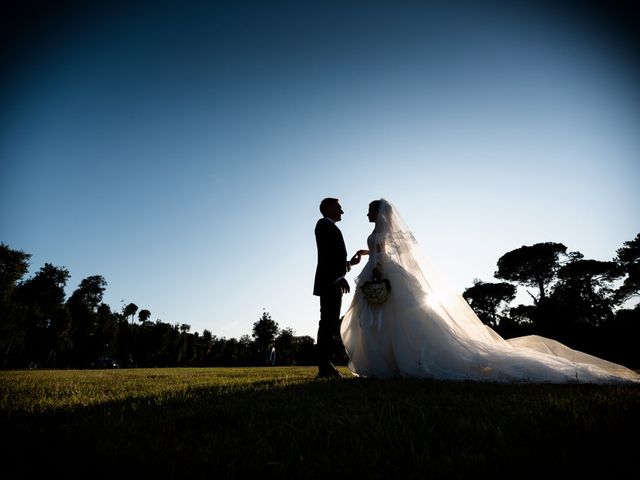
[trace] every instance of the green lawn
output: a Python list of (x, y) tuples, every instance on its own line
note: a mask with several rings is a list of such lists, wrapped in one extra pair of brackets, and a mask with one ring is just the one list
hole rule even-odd
[(223, 477), (324, 478), (346, 474), (377, 478), (471, 478), (487, 475), (502, 478), (546, 476), (553, 472), (586, 476), (604, 468), (620, 478), (632, 478), (625, 473), (632, 467), (636, 472), (637, 441), (640, 431), (640, 386), (550, 385), (509, 385), (407, 380), (380, 381), (351, 378), (316, 381), (313, 367), (268, 367), (262, 368), (216, 368), (20, 371), (0, 371), (0, 437), (4, 478), (21, 478), (42, 468), (65, 477), (118, 478), (124, 474), (139, 477), (180, 477), (190, 475)]

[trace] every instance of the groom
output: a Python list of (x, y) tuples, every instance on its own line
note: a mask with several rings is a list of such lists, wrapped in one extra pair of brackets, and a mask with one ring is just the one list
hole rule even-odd
[(341, 232), (336, 224), (344, 213), (338, 199), (332, 198), (324, 198), (320, 204), (320, 210), (323, 216), (316, 224), (315, 230), (318, 258), (313, 294), (320, 297), (320, 320), (317, 340), (318, 368), (318, 377), (341, 377), (340, 373), (330, 361), (332, 338), (339, 334), (342, 294), (349, 293), (350, 287), (344, 276), (352, 266), (358, 264), (362, 258), (359, 250), (348, 262), (346, 248)]

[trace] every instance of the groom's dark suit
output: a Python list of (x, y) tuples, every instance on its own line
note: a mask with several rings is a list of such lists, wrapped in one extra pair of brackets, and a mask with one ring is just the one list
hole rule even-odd
[(315, 233), (318, 255), (318, 262), (315, 277), (313, 294), (320, 297), (320, 318), (317, 342), (318, 356), (318, 364), (320, 372), (332, 369), (330, 362), (330, 348), (333, 336), (339, 334), (342, 293), (337, 281), (346, 274), (350, 267), (347, 258), (346, 246), (341, 232), (334, 222), (327, 218), (323, 218), (316, 223)]

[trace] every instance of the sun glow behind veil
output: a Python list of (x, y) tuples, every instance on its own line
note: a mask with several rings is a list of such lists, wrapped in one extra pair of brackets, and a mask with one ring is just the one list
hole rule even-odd
[(405, 270), (418, 280), (424, 293), (422, 301), (431, 308), (440, 312), (448, 321), (449, 327), (459, 335), (467, 336), (476, 340), (484, 340), (492, 343), (496, 341), (495, 332), (484, 325), (462, 296), (453, 291), (442, 274), (434, 265), (422, 250), (418, 242), (399, 212), (389, 201), (383, 198), (380, 202), (376, 224), (376, 243), (384, 246), (385, 256), (402, 266)]

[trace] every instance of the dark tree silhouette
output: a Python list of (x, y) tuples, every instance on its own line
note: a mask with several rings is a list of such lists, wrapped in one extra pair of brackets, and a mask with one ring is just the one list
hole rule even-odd
[(71, 317), (70, 336), (71, 352), (69, 352), (69, 362), (76, 367), (84, 367), (93, 362), (98, 346), (96, 345), (97, 311), (102, 300), (107, 283), (101, 275), (93, 275), (82, 280), (77, 288), (68, 299), (67, 304)]
[(521, 304), (514, 307), (506, 307), (504, 312), (508, 312), (508, 316), (502, 318), (499, 325), (496, 330), (504, 338), (510, 338), (539, 333), (539, 330), (536, 323), (537, 317), (538, 306), (534, 305), (525, 305)]
[(530, 294), (536, 303), (544, 300), (547, 296), (547, 290), (561, 264), (560, 260), (561, 254), (573, 258), (580, 258), (581, 254), (575, 252), (567, 255), (567, 247), (560, 243), (547, 242), (545, 243), (538, 243), (531, 246), (524, 246), (504, 254), (497, 262), (498, 270), (493, 274), (496, 278), (520, 283), (526, 286), (536, 287), (540, 290), (538, 298)]
[(138, 310), (138, 306), (137, 305), (133, 303), (128, 303), (124, 308), (122, 313), (125, 318), (130, 317), (131, 317), (131, 323), (133, 324), (135, 315)]
[(150, 316), (151, 318), (151, 313), (150, 311), (146, 309), (143, 309), (139, 311), (138, 315), (138, 319), (140, 323), (144, 323), (149, 320)]
[(558, 269), (556, 282), (547, 301), (539, 305), (534, 314), (535, 324), (540, 330), (540, 334), (554, 338), (576, 349), (592, 353), (607, 358), (611, 356), (605, 352), (606, 347), (602, 327), (614, 320), (613, 299), (613, 291), (611, 287), (611, 271), (616, 268), (615, 263), (592, 260), (578, 259), (569, 262)]
[(69, 304), (76, 305), (80, 305), (92, 312), (95, 312), (102, 300), (107, 283), (105, 279), (100, 275), (94, 275), (83, 279), (76, 290), (72, 294), (68, 301)]
[(25, 281), (18, 286), (18, 294), (22, 302), (37, 306), (39, 310), (46, 315), (48, 311), (63, 304), (65, 299), (65, 293), (64, 289), (70, 276), (69, 271), (63, 267), (56, 267), (49, 263), (45, 263), (45, 265), (31, 278)]
[[(85, 278), (65, 303), (64, 287), (70, 275), (66, 269), (46, 264), (31, 279), (19, 282), (28, 270), (28, 253), (14, 251), (2, 243), (0, 250), (1, 269), (0, 314), (0, 341), (3, 367), (23, 367), (32, 364), (51, 367), (102, 368), (141, 366), (153, 367), (176, 366), (233, 366), (264, 365), (268, 347), (275, 345), (278, 351), (278, 363), (284, 364), (310, 365), (314, 363), (315, 343), (312, 337), (296, 337), (291, 329), (280, 330), (266, 311), (254, 327), (255, 340), (249, 335), (243, 335), (240, 340), (217, 338), (209, 331), (190, 333), (191, 325), (184, 323), (171, 325), (160, 321), (151, 324), (149, 310), (140, 310), (132, 302), (118, 313), (112, 311), (110, 306), (101, 302), (107, 282), (99, 275)], [(140, 323), (132, 322), (137, 312)]]
[(617, 267), (614, 262), (580, 259), (568, 263), (560, 268), (557, 273), (558, 281), (554, 287), (551, 297), (556, 307), (562, 313), (557, 317), (572, 329), (581, 324), (593, 326), (598, 326), (613, 318), (613, 292), (608, 282), (611, 272)]
[(65, 287), (70, 275), (67, 269), (62, 267), (56, 267), (47, 262), (34, 276), (18, 285), (16, 289), (16, 298), (24, 307), (25, 317), (28, 337), (24, 354), (38, 365), (52, 366), (61, 350), (68, 348), (69, 341), (70, 317), (64, 304), (65, 296)]
[(274, 341), (274, 346), (276, 350), (276, 362), (281, 365), (290, 365), (296, 361), (294, 359), (296, 351), (296, 338), (294, 332), (291, 328), (283, 328), (278, 334)]
[(0, 356), (2, 367), (6, 369), (7, 365), (18, 363), (27, 335), (24, 311), (20, 304), (15, 300), (15, 290), (18, 282), (27, 272), (31, 255), (19, 250), (14, 250), (4, 243), (0, 243)]
[(28, 261), (32, 255), (19, 250), (14, 250), (4, 243), (0, 243), (0, 301), (14, 289), (18, 281), (27, 273), (29, 265)]
[(111, 310), (109, 305), (102, 303), (98, 308), (95, 320), (95, 328), (93, 341), (95, 345), (95, 350), (92, 356), (98, 358), (105, 366), (110, 358), (115, 356), (117, 338), (119, 327), (118, 322), (118, 318)]
[(620, 269), (620, 276), (626, 276), (622, 284), (615, 293), (614, 300), (616, 304), (621, 305), (631, 298), (640, 294), (640, 232), (633, 240), (625, 242), (621, 248), (617, 250), (617, 257), (613, 260), (617, 262)]
[(252, 336), (257, 345), (258, 353), (264, 360), (263, 364), (266, 363), (268, 359), (268, 355), (270, 348), (273, 344), (278, 332), (278, 325), (270, 316), (268, 312), (264, 311), (261, 318), (253, 324)]
[(245, 365), (261, 365), (263, 364), (261, 356), (259, 357), (256, 344), (253, 340), (251, 335), (245, 334), (240, 337), (237, 348), (237, 360), (240, 364)]
[(515, 297), (516, 291), (516, 287), (506, 282), (494, 283), (486, 283), (476, 279), (473, 286), (465, 289), (463, 296), (481, 320), (486, 324), (495, 327), (500, 323), (500, 316), (498, 313), (499, 308), (511, 302)]
[(315, 339), (309, 336), (302, 336), (300, 337), (296, 337), (296, 363), (299, 365), (316, 365), (316, 350)]

